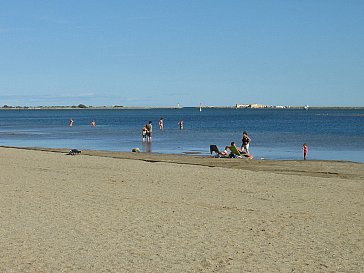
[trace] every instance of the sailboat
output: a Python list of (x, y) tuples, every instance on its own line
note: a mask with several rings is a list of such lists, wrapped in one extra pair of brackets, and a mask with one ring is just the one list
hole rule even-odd
[(200, 102), (200, 106), (199, 111), (201, 112), (202, 111), (202, 107)]

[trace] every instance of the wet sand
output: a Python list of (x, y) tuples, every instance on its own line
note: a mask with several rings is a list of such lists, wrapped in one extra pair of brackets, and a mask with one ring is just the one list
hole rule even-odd
[(0, 272), (363, 272), (364, 238), (363, 226), (364, 192), (364, 164), (345, 162), (323, 161), (263, 161), (240, 159), (222, 159), (176, 155), (87, 151), (75, 156), (66, 155), (67, 150), (57, 149), (20, 149), (1, 147), (0, 152), (1, 175), (0, 180)]

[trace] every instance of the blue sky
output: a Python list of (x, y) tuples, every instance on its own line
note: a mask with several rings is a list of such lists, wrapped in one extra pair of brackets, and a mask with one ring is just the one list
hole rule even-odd
[(273, 105), (351, 106), (364, 106), (364, 0), (229, 0), (225, 1), (205, 0), (150, 0), (140, 1), (106, 0), (102, 1), (86, 0), (21, 1), (17, 0), (0, 0), (0, 105), (74, 105), (83, 104), (96, 106), (109, 105), (142, 106), (172, 106), (178, 103), (183, 106), (211, 105), (220, 106), (241, 103), (259, 103)]

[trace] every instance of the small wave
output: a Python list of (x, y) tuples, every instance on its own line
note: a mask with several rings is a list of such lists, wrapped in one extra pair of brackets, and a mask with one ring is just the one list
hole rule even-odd
[(183, 152), (183, 154), (190, 155), (198, 155), (205, 154), (203, 152), (195, 151), (186, 151), (188, 152)]

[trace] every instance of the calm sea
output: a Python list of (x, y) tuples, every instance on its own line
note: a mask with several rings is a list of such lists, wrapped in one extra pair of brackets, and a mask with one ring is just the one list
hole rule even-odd
[[(232, 141), (240, 145), (243, 130), (247, 131), (252, 139), (251, 152), (257, 159), (302, 159), (302, 145), (306, 142), (309, 146), (309, 159), (342, 160), (364, 162), (364, 110), (344, 110), (312, 109), (308, 110), (278, 109), (204, 109), (200, 112), (198, 108), (183, 108), (179, 109), (107, 109), (21, 110), (0, 110), (0, 146), (69, 148), (118, 151), (129, 151), (137, 147), (143, 151), (157, 153), (197, 154), (204, 155), (209, 154), (209, 144), (216, 144), (222, 149)], [(153, 122), (153, 140), (151, 145), (143, 144), (141, 140), (141, 128), (149, 121)], [(160, 132), (158, 124), (160, 117), (164, 117), (165, 129)], [(178, 126), (178, 120), (184, 120), (184, 130), (180, 130)], [(96, 120), (97, 127), (90, 127), (91, 120)], [(74, 126), (69, 128), (69, 120), (72, 115)]]

